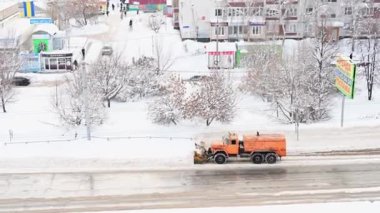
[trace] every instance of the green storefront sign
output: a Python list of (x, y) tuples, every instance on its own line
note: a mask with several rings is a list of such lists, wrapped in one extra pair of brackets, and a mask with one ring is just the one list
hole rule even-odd
[(33, 52), (39, 54), (37, 53), (48, 51), (50, 50), (49, 43), (49, 39), (33, 39)]

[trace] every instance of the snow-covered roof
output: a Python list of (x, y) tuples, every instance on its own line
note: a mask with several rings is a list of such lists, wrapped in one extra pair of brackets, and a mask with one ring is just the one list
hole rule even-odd
[(59, 31), (58, 27), (56, 25), (52, 24), (39, 24), (41, 25), (37, 25), (35, 29), (34, 28), (33, 33), (40, 32), (45, 32), (49, 34), (49, 35), (53, 35)]
[(21, 18), (18, 17), (13, 20), (10, 21), (5, 24), (4, 28), (0, 28), (0, 37), (8, 36), (9, 34), (9, 33), (16, 37), (17, 37), (23, 34), (27, 31), (32, 27), (34, 26), (30, 25), (29, 19)]
[[(236, 51), (236, 47), (235, 43), (223, 42), (219, 42), (218, 45), (218, 51)], [(216, 42), (211, 42), (206, 46), (207, 52), (215, 52), (216, 50)]]
[(18, 4), (18, 2), (14, 1), (10, 1), (8, 2), (0, 2), (0, 11), (1, 11), (10, 7), (16, 4)]

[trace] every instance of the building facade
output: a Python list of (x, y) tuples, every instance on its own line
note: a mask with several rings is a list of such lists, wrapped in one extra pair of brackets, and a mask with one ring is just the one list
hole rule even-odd
[[(300, 39), (308, 37), (313, 37), (320, 27), (326, 28), (332, 39), (338, 39), (342, 37), (349, 37), (353, 35), (353, 30), (357, 34), (363, 34), (357, 26), (360, 21), (367, 19), (380, 19), (380, 0), (289, 0), (285, 1), (279, 0), (178, 0), (178, 11), (173, 1), (174, 13), (174, 27), (180, 28), (182, 39), (213, 40), (246, 40), (253, 41), (258, 40), (287, 38)], [(175, 24), (178, 19), (178, 25)]]

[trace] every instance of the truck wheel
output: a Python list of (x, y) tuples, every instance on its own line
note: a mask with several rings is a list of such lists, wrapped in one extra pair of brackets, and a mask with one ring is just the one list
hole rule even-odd
[(254, 164), (261, 164), (263, 162), (264, 158), (262, 154), (260, 153), (256, 153), (252, 155), (252, 160)]
[(219, 154), (215, 155), (214, 159), (217, 164), (224, 164), (226, 161), (226, 156), (223, 154)]
[(266, 153), (265, 159), (268, 164), (272, 164), (276, 163), (277, 159), (277, 156), (273, 153), (268, 153), (267, 155)]

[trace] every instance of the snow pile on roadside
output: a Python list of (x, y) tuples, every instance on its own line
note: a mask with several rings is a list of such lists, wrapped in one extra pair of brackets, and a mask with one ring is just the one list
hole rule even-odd
[(175, 166), (189, 166), (193, 165), (193, 159), (194, 143), (189, 140), (178, 140), (172, 141), (168, 139), (142, 139), (124, 140), (122, 139), (109, 141), (94, 139), (92, 141), (80, 140), (69, 142), (16, 144), (0, 145), (0, 168), (5, 169), (15, 169), (19, 168), (32, 169), (39, 169), (43, 168), (50, 169), (68, 169), (79, 168), (83, 169), (104, 168), (112, 169), (123, 168), (147, 168), (145, 169)]

